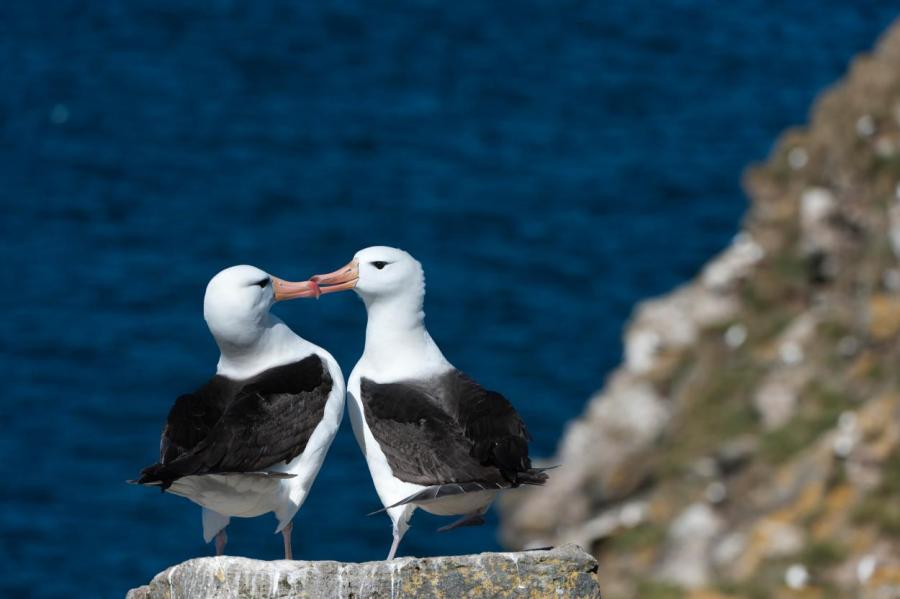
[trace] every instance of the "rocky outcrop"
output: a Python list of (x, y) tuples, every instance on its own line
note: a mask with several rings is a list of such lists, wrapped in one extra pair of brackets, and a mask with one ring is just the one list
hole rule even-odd
[(625, 360), (568, 430), (552, 463), (563, 464), (544, 487), (526, 489), (503, 497), (503, 533), (508, 546), (529, 547), (576, 541), (597, 556), (605, 593), (618, 597), (900, 597), (900, 277), (900, 23), (886, 34), (873, 54), (856, 58), (847, 79), (819, 98), (807, 127), (786, 132), (765, 164), (749, 169), (744, 182), (752, 203), (741, 231), (723, 253), (711, 261), (695, 280), (664, 297), (639, 305), (624, 336)]
[(595, 599), (601, 597), (595, 575), (598, 564), (592, 557), (572, 544), (557, 549), (430, 558), (401, 558), (390, 561), (360, 563), (285, 561), (262, 561), (228, 556), (193, 559), (171, 567), (157, 575), (148, 585), (130, 591), (125, 599), (200, 599), (307, 598), (311, 599), (422, 598), (511, 598), (556, 597)]

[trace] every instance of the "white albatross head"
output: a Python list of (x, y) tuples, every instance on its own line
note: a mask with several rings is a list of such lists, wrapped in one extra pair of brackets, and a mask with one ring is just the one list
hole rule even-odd
[(204, 301), (204, 317), (210, 330), (223, 354), (250, 351), (270, 327), (273, 320), (269, 311), (274, 302), (304, 297), (319, 297), (318, 285), (310, 281), (296, 283), (279, 279), (254, 266), (238, 265), (223, 270), (214, 276), (207, 285)]
[(421, 299), (424, 295), (425, 283), (424, 272), (420, 263), (405, 251), (395, 248), (383, 246), (374, 246), (358, 251), (350, 263), (331, 273), (313, 276), (310, 280), (319, 285), (321, 293), (325, 294), (352, 289), (361, 297), (368, 307), (375, 303), (388, 300), (407, 299), (421, 310)]
[(380, 380), (400, 379), (419, 375), (424, 376), (445, 370), (451, 367), (429, 335), (424, 324), (425, 277), (421, 264), (405, 251), (385, 246), (374, 246), (358, 251), (350, 263), (331, 273), (313, 276), (310, 281), (318, 285), (322, 295), (352, 289), (362, 298), (368, 313), (364, 354), (362, 360), (374, 370), (366, 375), (377, 375)]

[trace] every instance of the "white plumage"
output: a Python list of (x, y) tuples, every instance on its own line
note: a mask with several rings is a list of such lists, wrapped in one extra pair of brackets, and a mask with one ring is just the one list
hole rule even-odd
[[(275, 531), (284, 534), (286, 559), (291, 557), (290, 536), (292, 518), (303, 504), (338, 429), (344, 410), (345, 386), (339, 365), (327, 351), (303, 339), (268, 311), (275, 301), (319, 295), (315, 283), (288, 283), (251, 266), (237, 266), (222, 271), (209, 282), (204, 300), (204, 316), (221, 352), (214, 379), (192, 395), (184, 396), (188, 410), (174, 406), (163, 435), (160, 463), (143, 470), (140, 483), (162, 485), (167, 491), (188, 498), (203, 507), (203, 532), (206, 542), (217, 539), (217, 553), (221, 553), (227, 538), (223, 532), (231, 517), (255, 517), (272, 511), (279, 523)], [(329, 383), (328, 395), (303, 404), (304, 396), (298, 392), (296, 401), (288, 401), (286, 413), (267, 414), (275, 405), (265, 395), (269, 377), (295, 363), (310, 365), (304, 372), (320, 373), (323, 391)], [(203, 459), (204, 443), (226, 452), (220, 462), (233, 458), (239, 464), (244, 463), (235, 454), (254, 456), (259, 471), (236, 470), (221, 473)], [(235, 416), (232, 432), (215, 430), (228, 427), (228, 411), (240, 401), (252, 402), (261, 414), (259, 423)], [(198, 427), (196, 416), (207, 412), (219, 418), (204, 432), (208, 437), (183, 448), (179, 446)], [(283, 461), (280, 456), (266, 463), (265, 454), (268, 434), (273, 445), (297, 443), (299, 453)], [(284, 428), (304, 419), (313, 419), (300, 431), (309, 436), (299, 440), (283, 439), (280, 418), (285, 418)], [(289, 379), (280, 385), (304, 382), (290, 380), (295, 370), (277, 375)], [(223, 414), (218, 402), (228, 405)], [(253, 385), (245, 394), (244, 384)], [(171, 447), (177, 448), (168, 456)]]
[[(356, 439), (366, 459), (375, 489), (393, 524), (393, 541), (388, 559), (392, 559), (417, 507), (438, 515), (461, 515), (465, 516), (448, 528), (482, 522), (481, 517), (500, 490), (522, 484), (542, 484), (547, 476), (530, 468), (527, 452), (527, 432), (517, 414), (501, 395), (485, 390), (456, 370), (437, 347), (424, 325), (424, 274), (420, 264), (405, 251), (386, 247), (372, 247), (359, 251), (350, 264), (332, 273), (312, 277), (323, 293), (352, 289), (364, 300), (368, 316), (364, 352), (348, 379), (348, 410)], [(515, 458), (512, 467), (502, 459), (491, 461), (494, 441), (498, 446), (509, 441), (514, 447), (509, 453)], [(471, 415), (484, 406), (498, 415), (502, 430), (492, 430), (482, 414)], [(445, 427), (449, 448), (433, 446)], [(377, 400), (366, 397), (365, 385), (381, 394)], [(372, 431), (375, 421), (381, 429), (381, 439)], [(416, 450), (430, 454), (417, 462)], [(481, 438), (472, 430), (482, 430)]]

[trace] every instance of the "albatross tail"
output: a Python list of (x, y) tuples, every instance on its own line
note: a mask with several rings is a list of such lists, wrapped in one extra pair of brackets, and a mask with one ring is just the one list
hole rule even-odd
[[(155, 464), (142, 470), (138, 479), (130, 480), (126, 482), (146, 486), (159, 486), (165, 491), (174, 483), (179, 479), (190, 474), (176, 474), (171, 472), (166, 469), (164, 464)], [(211, 474), (224, 475), (238, 475), (264, 478), (283, 479), (294, 478), (295, 474), (276, 471), (229, 472), (206, 472), (198, 473), (197, 475)]]
[(545, 471), (558, 467), (556, 466), (538, 468), (530, 468), (526, 471), (517, 473), (517, 481), (503, 484), (499, 483), (468, 482), (462, 483), (449, 483), (429, 486), (391, 505), (367, 514), (371, 516), (385, 511), (392, 508), (415, 502), (430, 502), (444, 497), (481, 491), (493, 491), (514, 488), (523, 485), (541, 486), (549, 479)]

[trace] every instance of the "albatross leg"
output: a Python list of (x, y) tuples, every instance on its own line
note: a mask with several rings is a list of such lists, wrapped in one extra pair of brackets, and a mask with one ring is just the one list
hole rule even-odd
[(288, 560), (292, 560), (292, 554), (291, 533), (293, 528), (293, 524), (291, 520), (283, 529), (282, 532), (284, 543), (284, 559)]
[(389, 561), (394, 559), (401, 539), (403, 534), (398, 532), (395, 527), (393, 534), (393, 540), (387, 559)]
[(409, 520), (417, 507), (412, 504), (407, 504), (387, 510), (393, 522), (393, 542), (387, 560), (394, 559), (401, 540), (409, 528)]
[(228, 539), (227, 534), (224, 527), (215, 535), (215, 540), (216, 556), (220, 556), (224, 554), (224, 549), (226, 545)]
[(212, 542), (215, 538), (215, 543), (216, 555), (222, 555), (227, 541), (227, 535), (225, 531), (230, 521), (230, 517), (204, 507), (202, 511), (203, 539), (207, 543)]

